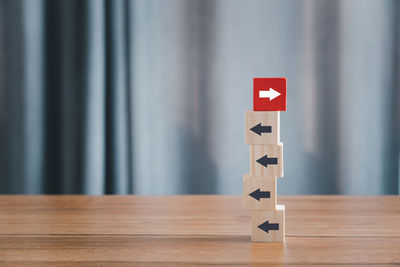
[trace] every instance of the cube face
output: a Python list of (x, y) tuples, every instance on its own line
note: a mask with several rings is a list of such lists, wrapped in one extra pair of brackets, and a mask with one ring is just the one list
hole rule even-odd
[(282, 143), (275, 145), (250, 145), (250, 169), (249, 176), (266, 177), (272, 178), (277, 177), (283, 177), (283, 147)]
[(243, 179), (243, 207), (247, 209), (258, 209), (275, 210), (277, 202), (276, 194), (277, 188), (277, 182), (276, 178), (254, 177), (247, 175), (245, 175)]
[(275, 210), (252, 210), (252, 219), (251, 240), (254, 242), (285, 242), (285, 209), (284, 205), (277, 205)]
[(280, 141), (280, 124), (280, 115), (278, 111), (246, 111), (245, 130), (245, 143), (250, 145), (255, 144), (278, 144)]
[(286, 78), (253, 78), (253, 107), (254, 111), (286, 111)]

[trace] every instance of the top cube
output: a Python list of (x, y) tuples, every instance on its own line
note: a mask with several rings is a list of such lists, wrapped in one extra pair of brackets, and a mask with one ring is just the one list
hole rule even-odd
[(253, 111), (286, 111), (286, 78), (253, 78)]

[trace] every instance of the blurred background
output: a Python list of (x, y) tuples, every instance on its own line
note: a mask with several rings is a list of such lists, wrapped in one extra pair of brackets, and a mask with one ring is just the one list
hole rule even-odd
[(284, 144), (285, 177), (278, 182), (279, 194), (399, 194), (400, 96), (400, 2), (393, 0), (292, 0), (267, 1), (201, 0), (0, 0), (0, 193), (59, 194), (183, 194), (196, 193), (219, 194), (242, 194), (242, 175), (248, 172), (249, 160), (248, 146), (244, 145), (244, 112), (252, 108), (252, 77), (288, 77), (288, 111), (281, 113), (281, 139)]

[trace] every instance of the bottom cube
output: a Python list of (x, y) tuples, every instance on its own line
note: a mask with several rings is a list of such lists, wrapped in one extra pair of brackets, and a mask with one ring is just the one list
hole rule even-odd
[(277, 205), (275, 210), (252, 210), (252, 221), (251, 242), (285, 242), (285, 205)]

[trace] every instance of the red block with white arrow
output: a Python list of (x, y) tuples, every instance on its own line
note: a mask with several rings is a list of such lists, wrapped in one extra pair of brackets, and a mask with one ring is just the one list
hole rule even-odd
[(286, 78), (253, 78), (253, 111), (286, 111)]

